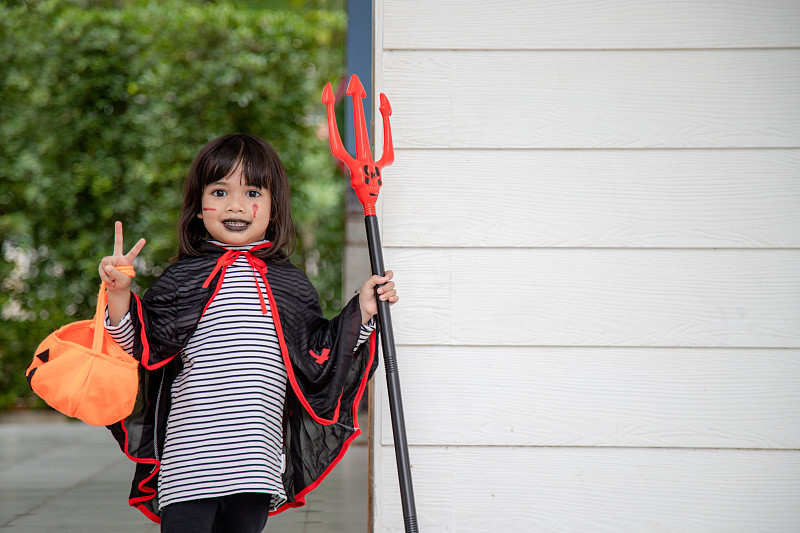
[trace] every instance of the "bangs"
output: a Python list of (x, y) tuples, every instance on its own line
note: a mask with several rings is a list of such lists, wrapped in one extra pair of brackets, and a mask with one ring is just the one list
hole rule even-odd
[(238, 169), (242, 172), (246, 186), (267, 190), (271, 196), (270, 211), (270, 221), (264, 237), (275, 245), (263, 250), (256, 251), (256, 255), (262, 259), (273, 257), (286, 260), (293, 250), (296, 242), (296, 230), (291, 216), (290, 191), (285, 169), (275, 149), (264, 140), (250, 134), (236, 133), (223, 136), (208, 142), (194, 159), (184, 182), (183, 202), (179, 219), (179, 259), (201, 255), (198, 247), (208, 236), (203, 222), (198, 216), (202, 211), (202, 197), (207, 186), (225, 179)]
[(273, 180), (275, 179), (276, 171), (274, 164), (263, 149), (255, 150), (245, 143), (240, 158), (237, 164), (242, 167), (242, 172), (247, 186), (260, 188), (271, 191), (273, 188)]
[(224, 140), (213, 154), (208, 154), (208, 157), (198, 167), (202, 188), (224, 179), (241, 167), (246, 185), (271, 191), (276, 172), (275, 165), (263, 146), (258, 141), (246, 136), (233, 136)]

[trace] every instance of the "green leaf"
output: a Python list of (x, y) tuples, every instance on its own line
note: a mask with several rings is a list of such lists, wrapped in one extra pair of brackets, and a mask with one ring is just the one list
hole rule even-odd
[[(0, 346), (0, 407), (33, 402), (23, 374), (38, 343), (52, 330), (70, 321), (91, 317), (98, 282), (97, 263), (111, 251), (113, 220), (123, 220), (129, 243), (142, 236), (149, 240), (141, 255), (145, 263), (135, 285), (145, 289), (177, 252), (176, 219), (180, 208), (182, 181), (198, 148), (214, 137), (237, 130), (258, 135), (274, 145), (289, 174), (299, 241), (292, 261), (312, 272), (326, 314), (333, 315), (341, 304), (341, 260), (344, 183), (324, 143), (318, 139), (310, 115), (320, 115), (322, 86), (342, 75), (345, 17), (340, 4), (335, 11), (270, 11), (228, 2), (51, 0), (39, 2), (0, 3), (0, 231), (3, 245), (0, 303), (4, 323)], [(331, 2), (314, 2), (316, 8)]]

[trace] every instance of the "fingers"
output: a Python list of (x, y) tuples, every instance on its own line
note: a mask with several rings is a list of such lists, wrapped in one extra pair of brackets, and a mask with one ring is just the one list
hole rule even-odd
[(399, 299), (396, 291), (394, 282), (390, 281), (393, 277), (393, 273), (391, 270), (387, 270), (384, 276), (373, 275), (368, 281), (368, 284), (374, 287), (378, 286), (376, 292), (380, 300), (387, 301), (391, 304), (396, 303)]
[(391, 304), (396, 303), (399, 299), (399, 298), (394, 287), (395, 286), (394, 282), (388, 282), (376, 290), (381, 301), (387, 301)]
[(121, 221), (116, 221), (115, 225), (114, 246), (113, 255), (117, 257), (124, 257), (127, 261), (132, 262), (133, 259), (136, 258), (146, 242), (143, 238), (138, 241), (128, 253), (123, 255), (124, 249), (123, 229)]
[(134, 260), (139, 254), (146, 243), (145, 239), (139, 239), (127, 254), (123, 254), (123, 230), (121, 221), (116, 221), (114, 227), (114, 241), (113, 254), (102, 259), (99, 266), (99, 273), (102, 281), (106, 282), (110, 288), (116, 288), (124, 289), (130, 287), (131, 277), (119, 271), (116, 267), (119, 265), (132, 265)]
[(122, 221), (115, 221), (115, 232), (114, 243), (113, 256), (123, 256), (123, 238)]
[(384, 284), (393, 278), (393, 273), (391, 270), (387, 270), (384, 276), (377, 275), (372, 275), (367, 281), (365, 285), (368, 285), (369, 287), (373, 287)]
[(395, 283), (391, 280), (393, 277), (393, 272), (387, 270), (384, 276), (374, 275), (367, 279), (359, 292), (359, 301), (362, 317), (362, 324), (367, 324), (370, 319), (378, 312), (378, 301), (385, 301), (392, 305), (399, 300), (395, 287)]
[(113, 282), (112, 278), (109, 275), (106, 271), (107, 266), (111, 266), (108, 260), (110, 260), (110, 256), (102, 259), (99, 268), (99, 273), (101, 280), (109, 284)]
[(123, 274), (117, 270), (114, 266), (109, 264), (105, 266), (102, 270), (101, 275), (101, 279), (105, 274), (105, 281), (113, 286), (117, 285), (119, 280), (121, 281)]
[(109, 287), (113, 289), (126, 289), (130, 287), (132, 278), (118, 270), (111, 261), (113, 261), (114, 257), (110, 256), (102, 260), (99, 267), (99, 273), (102, 281), (106, 282)]
[(125, 255), (125, 259), (132, 264), (133, 260), (137, 257), (139, 253), (146, 243), (146, 240), (142, 237), (131, 250)]
[(124, 249), (123, 229), (121, 221), (116, 221), (115, 224), (114, 243), (113, 256), (117, 258), (121, 258), (125, 261), (114, 263), (115, 264), (132, 264), (133, 261), (138, 255), (146, 243), (146, 239), (142, 238), (134, 245), (128, 253), (123, 255)]

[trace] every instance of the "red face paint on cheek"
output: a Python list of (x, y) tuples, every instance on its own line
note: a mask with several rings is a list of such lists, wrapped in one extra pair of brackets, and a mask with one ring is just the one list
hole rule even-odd
[(253, 218), (255, 219), (257, 215), (258, 210), (258, 206), (257, 204), (253, 204), (252, 207)]
[(216, 209), (214, 208), (203, 208), (203, 211), (216, 211)]

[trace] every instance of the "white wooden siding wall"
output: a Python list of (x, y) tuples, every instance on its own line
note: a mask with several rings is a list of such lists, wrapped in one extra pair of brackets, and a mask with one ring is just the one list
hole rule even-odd
[[(381, 215), (387, 265), (396, 271), (403, 301), (393, 311), (420, 530), (424, 532), (800, 532), (800, 248), (800, 3), (795, 0), (617, 0), (595, 1), (376, 0), (375, 88), (391, 98), (396, 162), (384, 172)], [(374, 531), (403, 531), (385, 383), (379, 375), (374, 429)]]

